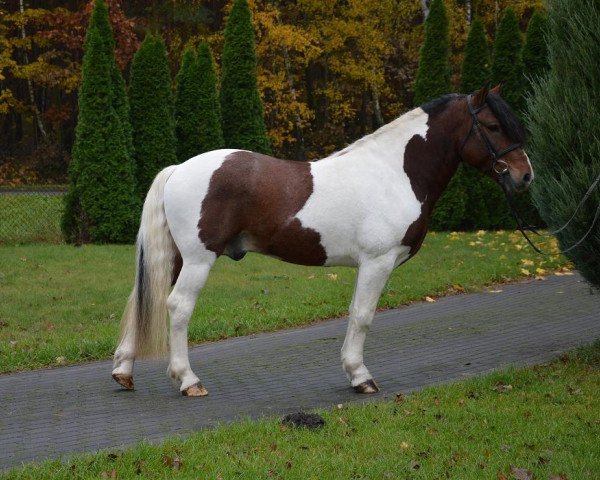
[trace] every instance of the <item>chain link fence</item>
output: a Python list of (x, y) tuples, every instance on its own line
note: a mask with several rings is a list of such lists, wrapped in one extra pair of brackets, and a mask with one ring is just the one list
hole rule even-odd
[(60, 226), (60, 222), (63, 209), (63, 200), (67, 187), (62, 185), (34, 186), (28, 185), (15, 187), (0, 186), (0, 245), (6, 245), (24, 243), (58, 243), (63, 241)]

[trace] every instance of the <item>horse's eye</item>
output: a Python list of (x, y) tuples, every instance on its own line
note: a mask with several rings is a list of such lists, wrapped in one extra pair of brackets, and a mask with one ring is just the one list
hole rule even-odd
[(499, 132), (500, 130), (500, 126), (497, 124), (493, 124), (485, 126), (492, 132)]

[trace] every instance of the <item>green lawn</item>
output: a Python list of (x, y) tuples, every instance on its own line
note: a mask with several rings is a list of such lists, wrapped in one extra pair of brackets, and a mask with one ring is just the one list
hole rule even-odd
[(240, 422), (177, 439), (170, 439), (159, 445), (140, 444), (124, 451), (118, 450), (80, 456), (66, 463), (51, 461), (38, 466), (30, 465), (6, 474), (5, 479), (143, 478), (232, 479), (422, 479), (426, 480), (451, 478), (465, 480), (508, 479), (596, 480), (600, 471), (600, 340), (593, 345), (564, 357), (549, 365), (503, 371), (478, 379), (429, 388), (412, 395), (398, 397), (395, 401), (375, 402), (365, 405), (339, 406), (319, 412), (325, 419), (325, 426), (316, 431), (282, 426), (277, 419)]
[[(111, 357), (117, 340), (120, 318), (133, 281), (134, 250), (133, 246), (93, 245), (78, 247), (63, 245), (0, 246), (0, 372), (59, 365)], [(239, 263), (224, 258), (217, 262), (201, 296), (190, 326), (190, 341), (194, 343), (307, 324), (321, 319), (346, 315), (354, 282), (354, 270), (347, 268), (311, 268), (291, 265), (258, 255), (249, 255)], [(549, 270), (565, 265), (565, 260), (558, 256), (549, 258), (535, 257), (518, 234), (480, 232), (468, 234), (431, 233), (417, 256), (394, 272), (378, 304), (382, 308), (396, 307), (426, 297), (479, 289), (489, 284), (522, 277), (527, 274), (549, 275)]]

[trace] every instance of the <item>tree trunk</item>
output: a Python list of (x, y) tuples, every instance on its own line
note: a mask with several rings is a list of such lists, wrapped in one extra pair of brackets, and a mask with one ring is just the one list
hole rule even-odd
[(426, 20), (428, 16), (429, 12), (429, 1), (427, 0), (420, 0), (422, 12), (423, 14), (424, 20)]
[[(46, 132), (41, 120), (37, 106), (35, 102), (35, 98), (34, 94), (33, 85), (31, 79), (27, 77), (27, 82), (29, 97), (34, 113), (35, 118), (37, 126), (39, 130), (43, 137), (46, 137)], [(23, 21), (21, 28), (21, 37), (24, 41), (26, 38), (25, 25)], [(24, 16), (24, 0), (19, 0), (19, 7), (21, 15)], [(23, 53), (24, 60), (24, 64), (27, 65), (29, 64), (28, 56), (26, 50)]]

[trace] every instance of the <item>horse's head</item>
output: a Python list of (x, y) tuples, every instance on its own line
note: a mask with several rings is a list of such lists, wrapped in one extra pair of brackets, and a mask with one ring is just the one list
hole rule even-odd
[(464, 161), (497, 181), (506, 189), (510, 191), (523, 191), (529, 186), (534, 177), (531, 164), (523, 148), (526, 138), (525, 129), (504, 100), (500, 97), (501, 85), (491, 88), (485, 87), (474, 93), (465, 97), (465, 106), (471, 126), (462, 142), (460, 154)]

